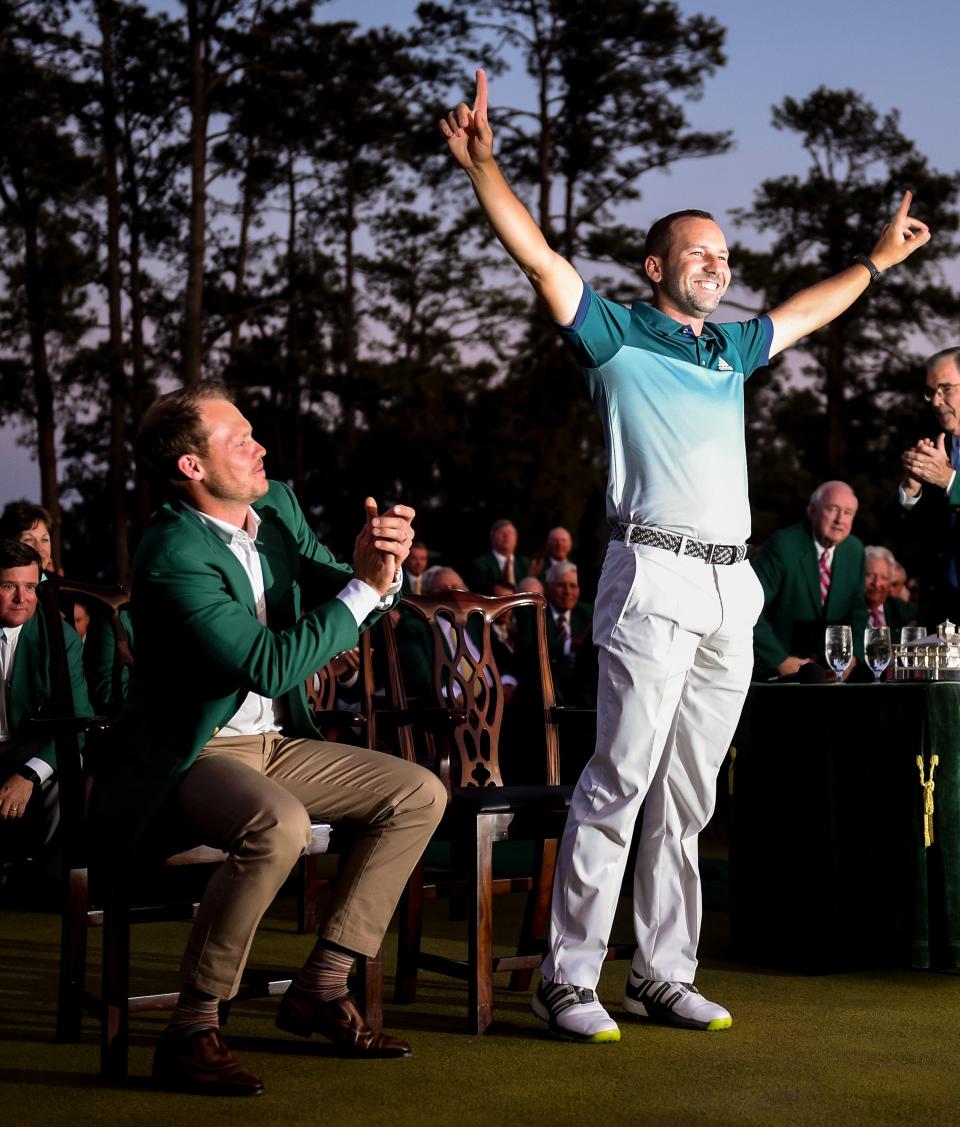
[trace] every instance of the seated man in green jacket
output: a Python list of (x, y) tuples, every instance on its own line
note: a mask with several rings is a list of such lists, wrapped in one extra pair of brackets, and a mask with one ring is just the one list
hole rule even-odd
[(366, 500), (367, 519), (356, 539), (353, 568), (337, 563), (315, 537), (289, 488), (265, 477), (262, 447), (221, 384), (203, 383), (161, 396), (146, 413), (137, 440), (138, 463), (166, 485), (170, 499), (157, 511), (134, 556), (131, 609), (137, 652), (129, 691), (117, 722), (115, 755), (97, 778), (96, 821), (117, 857), (138, 837), (152, 851), (169, 842), (173, 826), (185, 839), (222, 848), (229, 856), (206, 885), (182, 963), (180, 1000), (154, 1057), (154, 1078), (163, 1086), (211, 1094), (256, 1095), (264, 1086), (235, 1060), (218, 1032), (218, 1003), (234, 996), (258, 922), (311, 838), (311, 817), (349, 826), (352, 844), (318, 930), (318, 942), (280, 1004), (277, 1025), (304, 1037), (316, 1031), (331, 1040), (340, 1054), (367, 1058), (409, 1055), (407, 1043), (370, 1030), (348, 990), (347, 977), (357, 954), (376, 955), (404, 884), (442, 815), (446, 794), (435, 775), (392, 756), (322, 740), (308, 713), (304, 680), (336, 655), (357, 645), (360, 633), (394, 604), (411, 538), (413, 510), (401, 504), (378, 516), (374, 500)]
[[(10, 859), (27, 854), (51, 839), (58, 820), (55, 781), (56, 758), (53, 741), (37, 735), (29, 721), (46, 716), (51, 696), (51, 674), (43, 613), (38, 606), (37, 589), (41, 580), (41, 555), (28, 543), (9, 539), (0, 541), (0, 748), (0, 821), (3, 825), (2, 852)], [(82, 669), (80, 638), (69, 624), (63, 623), (75, 713), (79, 716), (92, 716)]]
[(774, 533), (751, 562), (764, 590), (764, 608), (754, 628), (755, 678), (796, 676), (805, 665), (818, 661), (823, 664), (825, 626), (846, 624), (852, 627), (854, 654), (862, 663), (864, 630), (867, 622), (864, 545), (851, 531), (858, 504), (854, 491), (842, 481), (829, 481), (819, 486), (810, 497), (805, 520)]

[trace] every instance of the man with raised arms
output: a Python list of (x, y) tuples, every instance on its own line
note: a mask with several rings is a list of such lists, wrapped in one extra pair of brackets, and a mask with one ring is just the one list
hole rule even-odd
[(743, 411), (743, 381), (773, 356), (842, 313), (877, 276), (929, 241), (927, 225), (909, 216), (909, 191), (872, 251), (838, 274), (793, 296), (764, 317), (734, 324), (706, 323), (731, 283), (728, 251), (722, 231), (706, 211), (682, 211), (660, 219), (647, 234), (644, 268), (653, 290), (652, 304), (636, 302), (630, 310), (597, 296), (569, 263), (554, 251), (506, 182), (493, 157), (493, 136), (488, 122), (486, 76), (478, 70), (474, 107), (461, 103), (439, 124), (452, 154), (463, 167), (497, 237), (528, 278), (579, 361), (603, 425), (610, 464), (607, 505), (611, 536), (595, 608), (594, 639), (601, 649), (597, 744), (576, 788), (559, 855), (553, 897), (549, 949), (532, 1007), (557, 1035), (588, 1042), (619, 1041), (619, 1029), (595, 996), (636, 818), (645, 802), (634, 884), (634, 920), (637, 943), (623, 1002), (628, 1013), (684, 1027), (715, 1030), (731, 1026), (728, 1010), (704, 997), (694, 987), (701, 911), (696, 837), (712, 813), (719, 767), (740, 713), (752, 666), (752, 629), (762, 604), (762, 590), (745, 558), (749, 526)]

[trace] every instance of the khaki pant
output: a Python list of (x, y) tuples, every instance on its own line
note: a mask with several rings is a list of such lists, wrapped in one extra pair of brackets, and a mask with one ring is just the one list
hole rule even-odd
[(184, 983), (223, 999), (235, 995), (258, 923), (308, 843), (311, 817), (349, 829), (353, 842), (320, 925), (318, 936), (370, 957), (377, 953), (404, 885), (445, 810), (445, 792), (437, 777), (422, 768), (385, 754), (348, 746), (269, 733), (259, 736), (220, 738), (209, 742), (176, 791), (177, 810), (200, 841), (230, 854), (211, 878), (201, 901), (181, 967)]

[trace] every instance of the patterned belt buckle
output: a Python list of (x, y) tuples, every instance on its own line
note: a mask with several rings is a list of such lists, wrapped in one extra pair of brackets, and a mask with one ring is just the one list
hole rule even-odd
[(681, 558), (685, 556), (687, 546), (691, 539), (685, 535), (680, 535), (679, 542), (676, 552), (677, 557)]
[(705, 562), (708, 566), (712, 566), (714, 563), (715, 553), (718, 549), (722, 549), (724, 546), (714, 543), (706, 545), (707, 550), (708, 548)]

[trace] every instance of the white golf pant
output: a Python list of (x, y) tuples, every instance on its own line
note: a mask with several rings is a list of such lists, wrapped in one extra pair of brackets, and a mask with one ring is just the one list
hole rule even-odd
[(610, 934), (635, 823), (645, 801), (634, 882), (635, 972), (646, 978), (692, 982), (696, 972), (701, 909), (697, 838), (713, 812), (717, 775), (739, 717), (753, 667), (753, 626), (763, 605), (762, 588), (748, 562), (716, 567), (657, 548), (611, 541), (604, 565), (594, 616), (594, 639), (601, 649), (596, 748), (577, 785), (560, 847), (552, 898), (550, 949), (542, 967), (545, 979), (591, 988), (597, 984)]

